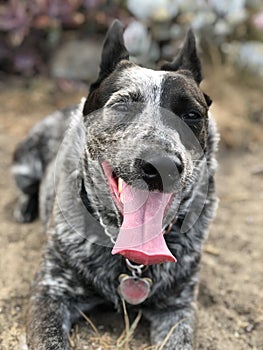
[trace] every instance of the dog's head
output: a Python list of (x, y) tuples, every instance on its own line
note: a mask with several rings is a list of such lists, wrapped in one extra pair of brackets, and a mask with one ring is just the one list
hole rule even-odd
[(208, 116), (208, 109), (211, 102), (208, 96), (203, 93), (199, 86), (202, 79), (201, 66), (196, 50), (194, 34), (190, 29), (182, 48), (173, 62), (164, 64), (159, 71), (143, 68), (129, 61), (129, 55), (123, 40), (123, 28), (119, 21), (115, 21), (107, 34), (103, 49), (99, 76), (96, 82), (92, 84), (83, 111), (86, 130), (85, 167), (85, 184), (91, 203), (106, 231), (108, 230), (113, 236), (118, 235), (113, 253), (119, 253), (135, 262), (149, 264), (175, 260), (166, 245), (163, 236), (163, 227), (171, 222), (179, 205), (182, 194), (193, 183), (197, 166), (206, 151)]

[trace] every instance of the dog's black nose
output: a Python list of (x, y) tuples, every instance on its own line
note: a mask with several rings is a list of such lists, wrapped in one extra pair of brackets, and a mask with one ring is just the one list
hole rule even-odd
[(169, 157), (155, 157), (148, 160), (141, 160), (140, 165), (143, 180), (148, 184), (150, 190), (158, 190), (168, 192), (177, 185), (176, 182), (178, 181), (179, 177), (183, 170), (183, 165), (181, 161), (178, 157), (175, 156), (171, 158)]

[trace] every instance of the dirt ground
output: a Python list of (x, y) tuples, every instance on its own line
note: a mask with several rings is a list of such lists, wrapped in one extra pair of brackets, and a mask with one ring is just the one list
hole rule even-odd
[[(205, 91), (209, 93), (215, 102), (212, 109), (222, 135), (221, 148), (218, 156), (219, 162), (217, 185), (220, 202), (217, 216), (212, 226), (209, 238), (205, 246), (202, 262), (200, 288), (198, 300), (198, 319), (197, 350), (263, 350), (263, 269), (262, 264), (263, 242), (262, 234), (263, 226), (263, 141), (262, 137), (263, 115), (262, 86), (251, 79), (246, 80), (225, 67), (218, 69), (207, 69), (207, 82), (204, 86)], [(0, 84), (0, 184), (1, 195), (0, 232), (0, 350), (24, 349), (24, 334), (25, 314), (30, 284), (39, 262), (45, 238), (39, 221), (32, 224), (21, 225), (14, 222), (12, 215), (16, 194), (10, 175), (11, 156), (16, 143), (23, 137), (30, 126), (54, 109), (78, 102), (80, 97), (85, 91), (66, 93), (59, 92), (54, 83), (41, 79), (37, 79), (25, 87), (23, 82), (15, 80), (6, 84)], [(72, 335), (72, 346), (75, 350), (93, 349), (117, 349), (116, 342), (124, 327), (123, 317), (108, 310), (98, 310), (90, 316), (97, 329), (98, 334), (92, 330), (91, 326), (83, 321)], [(139, 323), (129, 349), (145, 349), (149, 346), (147, 323), (142, 319)]]

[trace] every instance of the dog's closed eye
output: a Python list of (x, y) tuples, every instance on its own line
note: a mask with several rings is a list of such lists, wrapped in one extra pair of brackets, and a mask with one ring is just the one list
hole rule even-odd
[(202, 114), (196, 111), (188, 111), (190, 112), (183, 113), (181, 116), (181, 118), (185, 121), (190, 123), (194, 123), (198, 122), (202, 120)]
[(128, 102), (117, 102), (119, 103), (115, 103), (110, 106), (111, 107), (115, 110), (119, 112), (128, 112), (130, 109), (130, 103)]

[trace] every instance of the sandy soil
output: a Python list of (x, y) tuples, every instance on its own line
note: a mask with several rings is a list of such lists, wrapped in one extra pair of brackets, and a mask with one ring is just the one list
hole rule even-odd
[[(217, 217), (212, 226), (209, 238), (205, 246), (202, 264), (198, 309), (199, 322), (197, 340), (199, 350), (232, 350), (263, 349), (263, 279), (262, 258), (263, 242), (262, 238), (263, 216), (263, 151), (261, 139), (263, 118), (259, 111), (263, 109), (262, 96), (258, 86), (250, 83), (244, 84), (225, 69), (223, 80), (222, 73), (208, 70), (208, 81), (204, 86), (205, 90), (209, 91), (215, 101), (213, 112), (218, 122), (222, 136), (222, 146), (219, 155), (219, 169), (217, 177), (217, 184), (220, 203)], [(21, 82), (14, 81), (5, 86), (0, 86), (0, 180), (1, 200), (0, 227), (1, 233), (0, 258), (0, 350), (23, 349), (24, 337), (25, 311), (27, 303), (30, 284), (41, 257), (41, 251), (45, 238), (39, 222), (23, 225), (15, 223), (11, 217), (16, 195), (10, 175), (11, 156), (15, 145), (35, 122), (56, 108), (78, 102), (81, 92), (66, 94), (59, 93), (53, 83), (42, 80), (36, 80), (26, 89)], [(117, 349), (116, 342), (124, 327), (123, 315), (117, 315), (108, 310), (97, 310), (90, 316), (99, 333), (99, 337), (86, 322), (82, 322), (72, 336), (72, 348), (77, 349)], [(142, 320), (138, 325), (133, 342), (129, 345), (129, 349), (147, 349), (148, 341), (147, 323)]]

